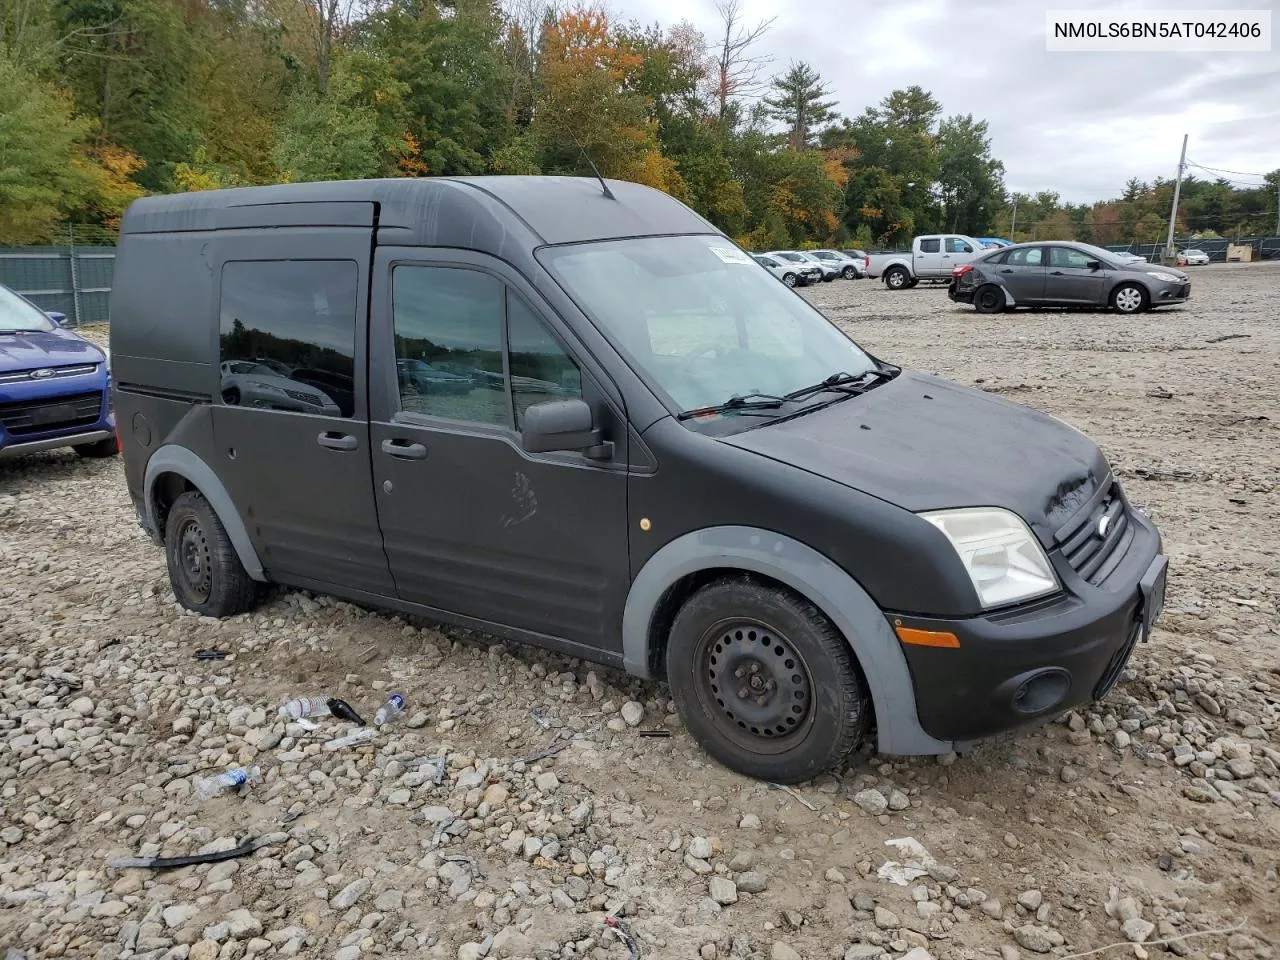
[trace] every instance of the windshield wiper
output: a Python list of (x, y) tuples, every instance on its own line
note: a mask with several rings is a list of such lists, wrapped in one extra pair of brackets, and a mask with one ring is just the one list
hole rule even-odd
[(680, 412), (676, 418), (682, 421), (701, 416), (705, 416), (730, 411), (745, 411), (774, 410), (779, 408), (789, 400), (790, 396), (781, 397), (769, 394), (757, 393), (735, 395), (721, 403)]
[(860, 392), (859, 387), (864, 387), (877, 380), (888, 380), (897, 374), (896, 370), (874, 368), (855, 375), (843, 371), (832, 374), (820, 382), (786, 393), (786, 399), (791, 400), (800, 399), (820, 392), (833, 391), (850, 394)]

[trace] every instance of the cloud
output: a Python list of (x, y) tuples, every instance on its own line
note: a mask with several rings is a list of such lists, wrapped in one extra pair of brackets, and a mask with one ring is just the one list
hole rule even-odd
[[(760, 46), (782, 70), (791, 59), (806, 60), (825, 78), (845, 115), (857, 115), (893, 90), (916, 83), (933, 93), (948, 114), (970, 113), (989, 122), (995, 155), (1005, 163), (1007, 187), (1019, 191), (1056, 190), (1067, 200), (1081, 202), (1115, 197), (1129, 178), (1173, 177), (1184, 132), (1190, 135), (1188, 156), (1207, 166), (1261, 173), (1280, 167), (1280, 16), (1273, 21), (1272, 53), (1048, 53), (1045, 48), (1045, 11), (1063, 9), (1259, 9), (1259, 0), (1160, 0), (1118, 3), (1114, 0), (862, 0), (858, 3), (788, 4), (743, 0), (747, 22), (778, 17)], [(624, 17), (671, 24), (685, 17), (712, 36), (718, 21), (712, 0), (611, 0), (610, 6)]]

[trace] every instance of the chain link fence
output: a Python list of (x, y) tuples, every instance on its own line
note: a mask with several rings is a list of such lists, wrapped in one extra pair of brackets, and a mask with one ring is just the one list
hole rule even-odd
[[(1175, 239), (1175, 248), (1180, 251), (1193, 249), (1203, 251), (1209, 258), (1211, 262), (1226, 262), (1228, 246), (1249, 246), (1252, 250), (1252, 260), (1280, 260), (1280, 237), (1253, 237), (1234, 240), (1225, 238), (1217, 239)], [(1161, 242), (1145, 244), (1106, 244), (1106, 249), (1117, 252), (1124, 252), (1142, 256), (1152, 262), (1158, 262), (1165, 249), (1165, 244)]]
[(108, 302), (114, 265), (116, 232), (100, 226), (68, 225), (62, 228), (51, 244), (19, 247), (0, 247), (0, 283), (26, 297), (42, 309), (63, 313), (69, 326), (109, 322)]

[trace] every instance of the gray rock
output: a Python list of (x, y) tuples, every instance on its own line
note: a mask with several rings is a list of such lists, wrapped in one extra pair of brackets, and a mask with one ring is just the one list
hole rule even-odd
[(743, 815), (739, 823), (739, 828), (745, 830), (759, 830), (761, 826), (760, 818), (754, 814), (750, 813)]
[(533, 950), (531, 942), (513, 926), (507, 926), (495, 935), (492, 943), (491, 952), (498, 957), (503, 958), (522, 957), (532, 954)]
[(771, 960), (802, 960), (801, 955), (791, 947), (782, 941), (775, 941), (771, 944), (770, 953)]
[(996, 920), (1000, 920), (1003, 915), (1003, 907), (1001, 901), (997, 899), (987, 899), (980, 904), (980, 908), (985, 915)]
[(901, 926), (900, 918), (893, 912), (885, 908), (877, 906), (874, 910), (874, 917), (875, 925), (879, 928), (885, 930), (895, 929)]
[(379, 894), (375, 901), (375, 908), (380, 912), (394, 912), (400, 910), (403, 905), (403, 894), (400, 890), (392, 889), (388, 889)]
[(559, 781), (555, 773), (550, 771), (539, 774), (536, 778), (534, 782), (536, 789), (543, 793), (551, 793), (556, 791), (560, 785)]
[(241, 940), (251, 937), (259, 936), (263, 929), (262, 923), (248, 909), (237, 909), (227, 914), (226, 921), (228, 925), (230, 936)]
[(1139, 917), (1135, 917), (1127, 920), (1123, 923), (1122, 928), (1125, 936), (1132, 943), (1144, 943), (1155, 929), (1155, 924)]
[(910, 801), (906, 794), (899, 790), (894, 789), (891, 793), (888, 800), (888, 806), (890, 810), (897, 811), (907, 810), (910, 806)]
[(1229, 759), (1226, 765), (1228, 769), (1235, 778), (1243, 780), (1248, 779), (1254, 776), (1256, 772), (1256, 766), (1251, 759), (1243, 757)]
[(1043, 893), (1039, 890), (1027, 890), (1020, 894), (1018, 898), (1018, 903), (1028, 910), (1033, 912), (1039, 909), (1043, 901)]
[(620, 713), (621, 717), (629, 727), (635, 727), (639, 725), (643, 719), (644, 715), (644, 708), (642, 704), (636, 701), (629, 701), (623, 704)]
[(1034, 925), (1027, 925), (1016, 928), (1013, 932), (1014, 938), (1021, 947), (1036, 953), (1048, 953), (1052, 951), (1054, 942), (1046, 928)]
[(712, 845), (710, 840), (704, 837), (695, 837), (690, 840), (688, 847), (688, 854), (698, 860), (706, 860), (710, 858), (712, 854)]
[(199, 913), (199, 908), (185, 904), (177, 904), (166, 908), (162, 912), (162, 918), (166, 928), (173, 929), (180, 927)]
[(882, 793), (876, 790), (868, 789), (856, 794), (853, 799), (855, 804), (866, 812), (874, 816), (884, 813), (888, 807), (888, 802)]
[(915, 947), (907, 952), (900, 960), (933, 960), (932, 955), (925, 949), (921, 947)]
[(68, 705), (69, 709), (85, 717), (92, 715), (96, 706), (93, 700), (85, 695), (74, 700)]
[(883, 947), (873, 944), (861, 943), (851, 945), (846, 951), (843, 960), (872, 960), (881, 956), (885, 951)]
[(1123, 924), (1129, 920), (1141, 917), (1142, 909), (1140, 904), (1133, 898), (1126, 897), (1119, 900), (1116, 905), (1116, 915)]
[(1020, 960), (1021, 954), (1017, 948), (1011, 945), (1002, 945), (1000, 948), (1001, 960)]
[(757, 871), (748, 871), (739, 874), (736, 882), (737, 890), (753, 894), (763, 893), (768, 887), (769, 879), (765, 873)]
[(735, 882), (724, 877), (714, 877), (709, 881), (708, 890), (710, 898), (718, 904), (725, 905), (736, 903), (738, 899), (738, 887)]
[(370, 889), (372, 885), (371, 880), (364, 878), (360, 878), (348, 884), (330, 900), (330, 904), (334, 909), (343, 910), (351, 909)]

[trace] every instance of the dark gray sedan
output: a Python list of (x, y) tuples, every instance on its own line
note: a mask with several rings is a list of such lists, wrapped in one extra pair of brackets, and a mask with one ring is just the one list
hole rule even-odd
[(954, 269), (948, 295), (956, 302), (972, 303), (980, 313), (994, 313), (1017, 307), (1111, 308), (1130, 315), (1157, 306), (1187, 302), (1190, 295), (1189, 279), (1181, 270), (1149, 263), (1124, 263), (1107, 250), (1084, 243), (1059, 241), (1017, 244), (992, 251)]

